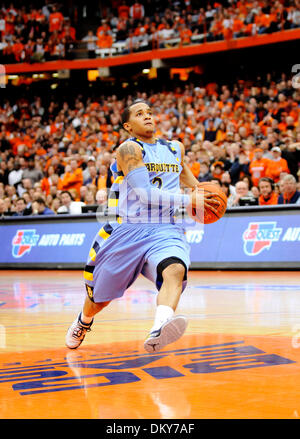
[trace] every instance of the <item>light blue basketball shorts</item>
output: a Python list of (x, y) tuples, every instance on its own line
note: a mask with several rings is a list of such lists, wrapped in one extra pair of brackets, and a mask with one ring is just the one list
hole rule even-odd
[[(157, 268), (160, 263), (168, 258), (178, 258), (184, 263), (187, 273), (190, 263), (190, 249), (185, 237), (183, 228), (175, 224), (121, 224), (114, 227), (107, 223), (97, 234), (92, 245), (84, 272), (84, 277), (87, 293), (90, 299), (96, 303), (108, 301), (121, 297), (137, 278), (141, 274), (154, 283), (159, 291), (162, 284), (162, 277), (158, 275)], [(185, 277), (182, 288), (184, 290), (187, 282)]]

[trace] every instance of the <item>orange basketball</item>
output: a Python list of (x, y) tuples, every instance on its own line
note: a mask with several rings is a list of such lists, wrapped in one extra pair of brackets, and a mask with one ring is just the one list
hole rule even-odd
[(191, 204), (187, 206), (187, 213), (194, 221), (205, 224), (210, 224), (215, 222), (222, 218), (225, 213), (227, 206), (227, 197), (218, 185), (214, 183), (208, 182), (201, 182), (199, 188), (204, 190), (204, 194), (209, 193), (215, 193), (218, 195), (214, 198), (220, 202), (219, 206), (216, 206), (217, 213), (213, 212), (209, 207), (205, 207), (205, 209), (201, 208), (201, 206), (195, 206)]

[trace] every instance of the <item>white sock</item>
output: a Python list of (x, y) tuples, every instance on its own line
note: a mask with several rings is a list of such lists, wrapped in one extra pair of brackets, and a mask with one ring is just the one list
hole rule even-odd
[(174, 311), (171, 307), (163, 305), (158, 305), (156, 311), (153, 328), (152, 326), (150, 333), (151, 332), (155, 330), (158, 330), (162, 325), (164, 323), (168, 320), (174, 315)]
[(82, 323), (88, 325), (93, 319), (93, 317), (89, 317), (84, 314), (82, 310), (81, 314), (80, 319)]

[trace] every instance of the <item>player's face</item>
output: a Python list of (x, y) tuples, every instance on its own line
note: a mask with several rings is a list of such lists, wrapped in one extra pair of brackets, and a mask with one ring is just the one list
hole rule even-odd
[(153, 135), (155, 128), (154, 120), (151, 108), (147, 104), (143, 103), (138, 103), (130, 107), (130, 116), (128, 122), (124, 124), (125, 129), (131, 134), (142, 137), (149, 137)]

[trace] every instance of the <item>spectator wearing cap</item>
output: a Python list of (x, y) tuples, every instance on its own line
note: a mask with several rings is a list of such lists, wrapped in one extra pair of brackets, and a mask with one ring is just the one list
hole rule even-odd
[(300, 193), (297, 189), (297, 183), (296, 179), (293, 175), (289, 174), (283, 177), (282, 181), (282, 185), (283, 189), (282, 194), (279, 195), (278, 200), (278, 204), (293, 204), (297, 203), (298, 204), (300, 203), (299, 198), (300, 200)]
[(83, 184), (85, 185), (88, 183), (86, 183), (90, 178), (90, 168), (95, 165), (96, 160), (94, 156), (89, 156), (86, 164), (86, 168), (82, 171), (83, 177)]
[(273, 158), (269, 160), (268, 166), (266, 170), (266, 176), (270, 178), (276, 183), (279, 181), (281, 172), (285, 172), (290, 173), (288, 166), (287, 161), (281, 157), (281, 150), (279, 147), (275, 146), (271, 149), (272, 154)]
[(260, 194), (259, 197), (259, 205), (277, 205), (278, 203), (278, 195), (274, 190), (274, 184), (273, 180), (267, 177), (262, 177), (259, 181), (258, 186)]
[(254, 157), (252, 161), (250, 162), (249, 166), (249, 170), (251, 177), (252, 183), (254, 186), (258, 186), (258, 185), (260, 178), (264, 177), (266, 173), (266, 168), (267, 170), (269, 160), (267, 158), (263, 157), (263, 151), (261, 148), (258, 148), (254, 149)]
[(212, 179), (216, 179), (220, 181), (224, 172), (224, 163), (221, 161), (215, 161), (211, 166)]

